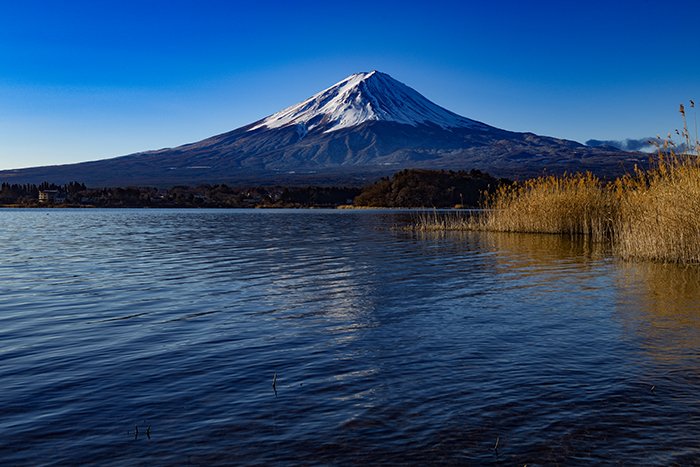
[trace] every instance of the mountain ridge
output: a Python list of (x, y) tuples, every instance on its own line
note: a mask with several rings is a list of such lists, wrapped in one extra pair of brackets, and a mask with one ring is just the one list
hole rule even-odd
[(640, 154), (587, 147), (574, 141), (500, 129), (454, 113), (432, 102), (413, 89), (388, 75), (375, 70), (351, 75), (305, 100), (245, 126), (195, 142), (176, 147), (141, 152), (119, 157), (75, 164), (0, 171), (1, 181), (38, 183), (45, 181), (60, 183), (76, 180), (95, 186), (150, 184), (164, 186), (177, 184), (218, 183), (240, 184), (249, 183), (350, 183), (361, 184), (405, 168), (458, 169), (478, 169), (497, 176), (520, 177), (588, 169), (601, 175), (616, 175), (642, 162)]

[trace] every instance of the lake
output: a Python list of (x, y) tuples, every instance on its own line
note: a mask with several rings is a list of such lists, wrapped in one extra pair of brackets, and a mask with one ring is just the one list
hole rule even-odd
[(0, 462), (4, 465), (38, 465), (403, 464), (549, 464), (612, 463), (669, 465), (700, 463), (700, 268), (618, 262), (600, 247), (554, 236), (471, 233), (421, 235), (393, 228), (411, 220), (412, 213), (396, 211), (268, 210), (4, 210), (0, 210)]

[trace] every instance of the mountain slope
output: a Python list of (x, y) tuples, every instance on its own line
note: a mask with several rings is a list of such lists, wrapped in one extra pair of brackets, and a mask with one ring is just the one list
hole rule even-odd
[(602, 175), (614, 175), (641, 161), (638, 154), (591, 148), (572, 141), (502, 130), (458, 115), (433, 103), (411, 88), (383, 73), (374, 71), (353, 75), (300, 103), (244, 127), (191, 144), (92, 162), (0, 172), (0, 181), (39, 183), (44, 180), (61, 183), (77, 179), (93, 186), (122, 185), (162, 185), (208, 183), (359, 183), (406, 168), (479, 169), (500, 176), (523, 176), (579, 170), (591, 170)]

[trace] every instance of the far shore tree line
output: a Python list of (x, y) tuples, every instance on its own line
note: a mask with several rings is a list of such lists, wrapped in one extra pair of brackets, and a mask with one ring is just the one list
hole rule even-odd
[[(29, 207), (48, 206), (88, 207), (221, 208), (286, 207), (336, 207), (345, 205), (375, 207), (473, 207), (478, 205), (484, 194), (492, 191), (509, 180), (495, 178), (477, 170), (465, 171), (427, 170), (409, 169), (381, 179), (363, 188), (323, 186), (289, 187), (279, 186), (232, 187), (225, 184), (202, 185), (194, 187), (186, 186), (175, 186), (167, 189), (148, 187), (127, 187), (89, 188), (84, 183), (74, 182), (63, 185), (44, 183), (38, 185), (2, 183), (0, 187), (0, 205)], [(40, 192), (51, 192), (54, 196), (48, 201), (40, 202)]]

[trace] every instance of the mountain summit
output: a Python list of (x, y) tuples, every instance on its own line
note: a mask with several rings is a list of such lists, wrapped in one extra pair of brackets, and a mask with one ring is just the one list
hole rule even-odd
[(261, 128), (272, 129), (296, 124), (306, 132), (320, 130), (326, 133), (372, 121), (392, 122), (414, 126), (422, 124), (430, 124), (445, 128), (459, 127), (466, 128), (486, 127), (486, 125), (458, 115), (435, 104), (411, 88), (388, 75), (375, 70), (368, 73), (356, 73), (300, 103), (287, 108), (264, 119), (252, 127), (251, 131)]
[(456, 114), (432, 102), (413, 89), (384, 73), (372, 71), (351, 75), (334, 85), (297, 104), (246, 126), (192, 144), (85, 163), (4, 171), (0, 171), (0, 181), (28, 183), (81, 181), (90, 186), (167, 185), (212, 183), (247, 184), (362, 184), (405, 168), (460, 169), (478, 169), (499, 176), (514, 177), (589, 170), (603, 176), (618, 174), (645, 160), (645, 156), (604, 148), (591, 148), (576, 142), (533, 134), (507, 131)]

